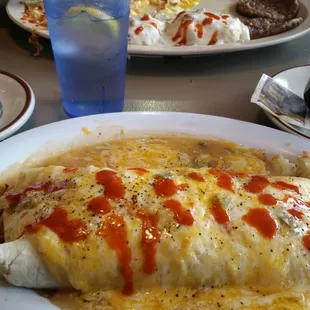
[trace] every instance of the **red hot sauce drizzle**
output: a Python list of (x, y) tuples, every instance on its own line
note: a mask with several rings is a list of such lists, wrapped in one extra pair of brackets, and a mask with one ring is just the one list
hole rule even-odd
[(63, 189), (67, 186), (69, 182), (67, 181), (63, 181), (56, 184), (52, 184), (51, 182), (40, 183), (34, 184), (24, 190), (22, 195), (25, 196), (26, 196), (28, 192), (35, 191), (39, 191), (43, 190), (45, 194), (46, 193), (50, 193), (58, 191)]
[(216, 196), (213, 201), (213, 205), (211, 209), (211, 213), (216, 221), (218, 223), (223, 225), (228, 223), (230, 220), (230, 219), (225, 209), (222, 207), (220, 202), (218, 198)]
[(96, 173), (96, 179), (98, 183), (104, 186), (104, 194), (107, 198), (111, 198), (113, 200), (117, 201), (123, 198), (125, 194), (125, 187), (120, 177), (118, 176), (117, 176), (116, 172), (109, 170), (102, 170)]
[[(283, 200), (279, 200), (269, 194), (261, 194), (266, 187), (270, 185), (274, 187), (279, 189), (284, 190), (288, 189), (300, 194), (298, 186), (293, 185), (280, 181), (278, 181), (271, 183), (264, 177), (260, 176), (253, 176), (250, 182), (246, 185), (244, 187), (246, 191), (256, 194), (260, 194), (258, 197), (259, 202), (263, 204), (271, 206), (272, 205), (277, 205), (278, 201), (282, 201), (286, 203), (290, 202), (300, 206), (307, 206), (307, 204), (293, 197), (288, 196)], [(301, 220), (301, 215), (296, 213), (300, 211), (293, 210), (292, 208), (290, 213), (295, 216)]]
[(105, 220), (102, 226), (96, 233), (98, 235), (104, 238), (110, 247), (115, 251), (118, 258), (119, 263), (120, 267), (120, 271), (124, 280), (123, 294), (128, 295), (132, 295), (134, 290), (133, 283), (133, 271), (130, 265), (132, 257), (131, 254), (131, 250), (127, 243), (127, 231), (126, 224), (124, 220), (121, 216), (114, 214), (110, 214)]
[(214, 14), (209, 12), (205, 12), (204, 15), (208, 16), (208, 17), (216, 20), (220, 20), (220, 17)]
[(204, 182), (205, 180), (201, 174), (194, 172), (192, 172), (188, 174), (188, 177), (196, 181), (200, 182)]
[(278, 201), (278, 199), (277, 199), (271, 195), (269, 194), (260, 194), (258, 197), (259, 202), (265, 205), (272, 206), (272, 205), (276, 205)]
[(210, 169), (210, 173), (218, 178), (217, 183), (218, 186), (231, 192), (234, 193), (232, 176), (227, 173), (224, 172), (216, 169)]
[(71, 167), (67, 167), (63, 169), (63, 172), (67, 173), (71, 172), (75, 172), (79, 169), (77, 168)]
[(267, 210), (263, 208), (254, 208), (241, 218), (251, 226), (256, 228), (265, 238), (271, 239), (275, 236), (277, 229), (277, 225), (275, 221)]
[(277, 181), (271, 184), (271, 185), (276, 188), (283, 190), (289, 190), (293, 191), (298, 194), (301, 194), (298, 186), (297, 186), (290, 184), (287, 183), (282, 181)]
[(158, 30), (158, 25), (156, 23), (152, 22), (150, 24), (156, 29)]
[(178, 188), (178, 190), (182, 191), (186, 191), (189, 187), (189, 185), (185, 183), (183, 183), (177, 186)]
[(145, 29), (141, 26), (139, 28), (138, 26), (135, 30), (135, 34), (138, 35)]
[(107, 214), (108, 213), (113, 209), (109, 202), (107, 198), (102, 196), (98, 196), (100, 197), (96, 197), (91, 200), (88, 205), (88, 210), (89, 210), (96, 214), (103, 215)]
[(308, 209), (308, 203), (304, 202), (301, 200), (297, 198), (287, 195), (286, 195), (284, 199), (278, 199), (274, 197), (270, 194), (261, 194), (258, 196), (258, 200), (262, 203), (266, 205), (276, 205), (278, 202), (289, 203), (299, 207), (305, 208), (307, 207)]
[(307, 250), (310, 250), (310, 233), (308, 233), (308, 234), (302, 237), (302, 241), (304, 246)]
[(265, 177), (261, 176), (253, 176), (250, 182), (244, 186), (244, 189), (249, 192), (255, 194), (259, 194), (263, 192), (264, 190), (270, 183)]
[(201, 24), (197, 23), (195, 26), (195, 30), (196, 28), (198, 38), (202, 38), (203, 36), (204, 31), (203, 30), (203, 26)]
[(182, 15), (186, 13), (185, 11), (182, 11), (180, 12), (176, 15), (175, 21), (177, 19)]
[(142, 221), (142, 238), (141, 242), (144, 258), (144, 262), (143, 271), (147, 274), (151, 274), (155, 272), (157, 267), (156, 260), (156, 246), (160, 239), (160, 233), (157, 226), (158, 220), (157, 216), (155, 215), (148, 214), (141, 210), (138, 210), (136, 214), (138, 218)]
[(52, 183), (50, 182), (46, 182), (44, 183), (40, 183), (34, 184), (30, 186), (23, 191), (23, 196), (26, 196), (28, 192), (44, 191), (45, 193), (53, 191), (52, 188)]
[(89, 233), (85, 224), (82, 220), (78, 219), (74, 219), (70, 220), (68, 217), (68, 213), (65, 209), (61, 208), (55, 208), (52, 212), (48, 217), (44, 219), (40, 219), (37, 223), (32, 224), (25, 227), (25, 232), (30, 234), (35, 233), (43, 226), (47, 227), (58, 235), (64, 242), (69, 243), (81, 241), (86, 239)]
[(309, 203), (303, 201), (297, 198), (287, 195), (283, 200), (284, 203), (294, 204), (292, 205), (297, 206), (301, 208), (309, 208)]
[[(302, 207), (307, 207), (307, 205), (303, 202), (300, 200), (293, 197), (287, 196), (282, 200), (277, 199), (271, 195), (269, 194), (260, 194), (258, 197), (259, 202), (265, 205), (266, 205), (270, 206), (275, 205), (279, 202), (289, 203), (293, 203), (295, 206)], [(300, 220), (302, 220), (303, 214), (302, 212), (295, 209), (288, 209), (287, 211), (293, 216)]]
[(281, 202), (302, 208), (309, 208), (309, 207), (308, 203), (304, 202), (301, 200), (297, 198), (287, 195), (286, 195), (284, 199), (277, 199), (271, 195), (269, 194), (260, 194), (258, 197), (259, 201), (264, 204), (267, 205), (275, 205), (279, 202)]
[(288, 212), (293, 216), (300, 220), (302, 220), (303, 214), (303, 213), (295, 209), (289, 209)]
[(141, 21), (146, 21), (150, 20), (150, 16), (148, 15), (144, 15), (141, 19)]
[(178, 43), (180, 46), (188, 44), (187, 43), (187, 30), (189, 26), (193, 23), (193, 20), (189, 20), (185, 21), (182, 25), (183, 25), (183, 36), (182, 40)]
[(193, 225), (194, 221), (194, 219), (190, 211), (182, 207), (182, 205), (179, 201), (174, 199), (169, 199), (171, 200), (166, 200), (164, 203), (164, 207), (165, 207), (174, 213), (174, 217), (177, 222), (182, 225), (191, 226)]
[(176, 34), (172, 39), (172, 41), (176, 42), (177, 41), (180, 39), (182, 40), (177, 44), (182, 45), (186, 45), (187, 30), (189, 26), (193, 23), (193, 20), (187, 20), (181, 24)]
[(209, 45), (215, 45), (217, 43), (218, 39), (218, 31), (215, 31), (212, 35), (212, 36), (208, 44)]
[(22, 194), (20, 193), (10, 193), (6, 195), (5, 198), (9, 204), (11, 206), (9, 207), (14, 207), (19, 204), (20, 201), (22, 197)]
[(213, 20), (212, 18), (205, 18), (202, 23), (203, 27), (204, 26), (212, 24)]
[(69, 183), (68, 181), (63, 181), (57, 184), (52, 184), (51, 182), (47, 182), (34, 184), (25, 189), (23, 192), (19, 193), (8, 193), (5, 197), (5, 199), (9, 202), (10, 206), (10, 207), (14, 207), (18, 204), (19, 204), (22, 198), (28, 196), (26, 195), (30, 192), (37, 191), (43, 191), (46, 193), (52, 193), (63, 189), (66, 188)]
[(168, 178), (161, 179), (161, 178), (157, 180), (154, 185), (154, 189), (156, 193), (158, 196), (167, 197), (171, 197), (176, 194), (179, 188), (178, 187), (174, 182), (172, 179)]
[(48, 188), (47, 193), (55, 192), (63, 189), (66, 188), (69, 183), (69, 181), (63, 181), (54, 185), (52, 185)]
[(139, 175), (141, 176), (148, 172), (148, 170), (141, 168), (131, 168), (127, 169), (130, 170), (134, 171)]

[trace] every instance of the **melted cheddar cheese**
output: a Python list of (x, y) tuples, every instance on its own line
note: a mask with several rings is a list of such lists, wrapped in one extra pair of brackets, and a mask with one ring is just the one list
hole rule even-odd
[(262, 150), (256, 150), (243, 148), (234, 143), (216, 139), (200, 139), (185, 135), (177, 135), (173, 136), (163, 135), (158, 137), (134, 138), (130, 138), (107, 141), (86, 147), (82, 148), (74, 149), (53, 158), (49, 158), (43, 163), (34, 160), (32, 167), (39, 167), (51, 165), (59, 165), (79, 167), (88, 167), (90, 164), (98, 167), (108, 167), (114, 169), (130, 167), (138, 167), (148, 169), (153, 169), (168, 168), (172, 169), (180, 167), (196, 168), (205, 167), (242, 172), (250, 174), (270, 174), (269, 165)]
[[(51, 167), (31, 169), (22, 173), (16, 187), (3, 194), (5, 241), (13, 241), (23, 235), (31, 241), (53, 277), (64, 287), (72, 287), (85, 293), (101, 290), (117, 290), (128, 296), (143, 289), (161, 289), (221, 287), (226, 285), (240, 287), (258, 286), (268, 289), (286, 290), (294, 286), (310, 284), (309, 264), (310, 260), (308, 227), (310, 222), (310, 183), (307, 179), (288, 177), (264, 177), (206, 168), (194, 169), (189, 168), (169, 169), (145, 169), (138, 167), (115, 170), (92, 167), (85, 168)], [(200, 296), (208, 296), (208, 289)]]

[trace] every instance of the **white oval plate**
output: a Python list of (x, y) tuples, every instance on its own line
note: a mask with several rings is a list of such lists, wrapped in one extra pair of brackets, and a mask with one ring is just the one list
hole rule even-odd
[[(306, 65), (304, 66), (300, 66), (287, 69), (280, 72), (272, 76), (278, 82), (284, 86), (287, 87), (298, 95), (303, 98), (303, 96), (306, 85), (310, 78), (310, 65)], [(306, 138), (310, 139), (310, 130), (309, 130), (291, 125), (275, 117), (268, 112), (264, 111), (268, 118), (279, 128), (287, 132)]]
[[(146, 46), (128, 45), (128, 53), (132, 55), (176, 56), (195, 55), (201, 55), (216, 54), (254, 49), (279, 44), (295, 39), (305, 34), (310, 31), (310, 0), (300, 0), (301, 6), (299, 15), (306, 19), (299, 27), (278, 35), (242, 43), (228, 44), (212, 46), (203, 46), (173, 47), (166, 46), (164, 47)], [(37, 27), (36, 26), (26, 21), (21, 20), (24, 10), (24, 6), (20, 0), (9, 0), (6, 8), (9, 16), (17, 25), (30, 32)], [(200, 4), (196, 7), (204, 8), (208, 8), (208, 10), (216, 12), (229, 12), (233, 14), (234, 10), (232, 9), (237, 0), (200, 0)], [(40, 30), (39, 27), (36, 31), (37, 34), (45, 38), (49, 38), (49, 34), (48, 30)]]
[[(88, 136), (80, 130), (85, 127), (91, 131), (100, 128), (103, 136), (109, 137), (115, 129), (119, 130), (144, 132), (173, 133), (182, 133), (201, 136), (212, 136), (234, 141), (247, 147), (262, 148), (270, 154), (281, 154), (289, 158), (294, 158), (304, 151), (310, 152), (310, 144), (306, 140), (277, 130), (262, 126), (231, 119), (198, 114), (159, 112), (122, 112), (124, 113), (104, 114), (66, 120), (33, 129), (10, 138), (0, 144), (0, 172), (12, 164), (26, 160), (29, 156), (38, 150), (49, 153), (49, 147), (56, 141), (63, 145), (67, 145), (81, 134), (90, 139), (92, 135)], [(41, 297), (31, 290), (11, 287), (0, 279), (0, 309), (11, 310), (21, 309), (26, 310), (45, 310), (56, 309), (48, 300)]]
[(14, 133), (23, 126), (30, 117), (33, 112), (35, 104), (35, 98), (32, 90), (26, 82), (20, 78), (10, 73), (0, 70), (0, 141), (8, 137)]

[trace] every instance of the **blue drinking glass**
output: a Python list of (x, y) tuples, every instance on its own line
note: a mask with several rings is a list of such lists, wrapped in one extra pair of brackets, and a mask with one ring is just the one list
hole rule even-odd
[(118, 112), (123, 111), (126, 74), (127, 50), (129, 15), (129, 0), (88, 0), (84, 1), (72, 0), (44, 0), (44, 4), (58, 77), (60, 84), (64, 108), (67, 114), (72, 117), (111, 112)]

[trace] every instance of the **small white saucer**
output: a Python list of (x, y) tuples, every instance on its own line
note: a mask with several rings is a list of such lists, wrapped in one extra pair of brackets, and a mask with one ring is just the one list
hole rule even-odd
[(32, 114), (35, 106), (35, 97), (33, 92), (29, 85), (22, 79), (8, 72), (0, 70), (0, 141), (8, 137), (14, 133), (19, 129), (25, 124)]
[[(295, 67), (288, 69), (284, 70), (272, 76), (276, 81), (282, 85), (287, 87), (298, 95), (303, 98), (304, 91), (307, 83), (310, 78), (310, 65), (303, 66)], [(306, 138), (310, 139), (310, 130), (304, 129), (305, 128), (296, 127), (276, 118), (267, 112), (265, 111), (267, 116), (276, 126), (284, 131)]]

